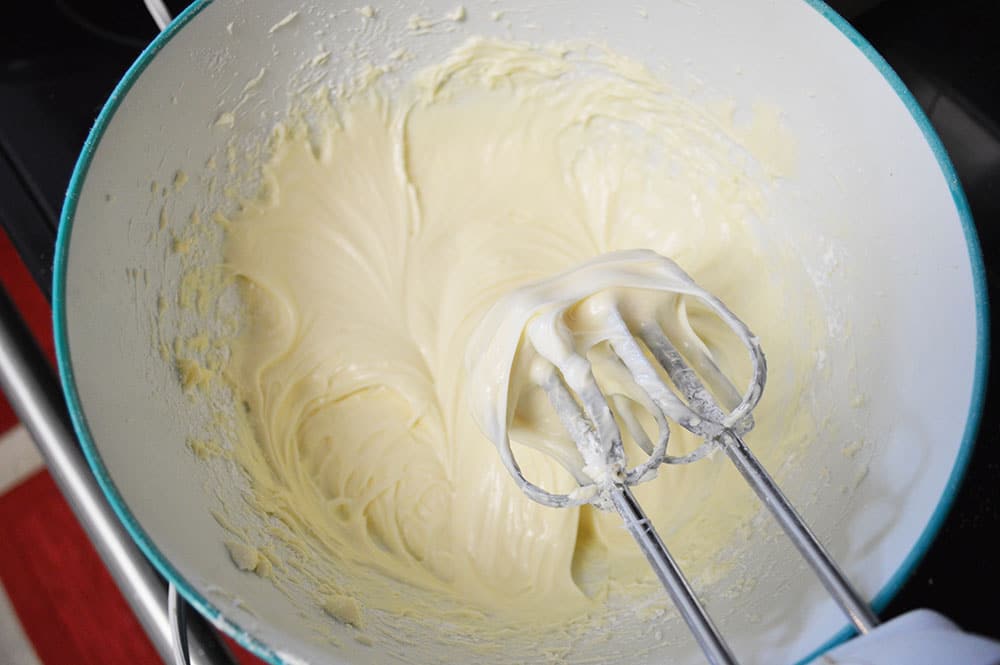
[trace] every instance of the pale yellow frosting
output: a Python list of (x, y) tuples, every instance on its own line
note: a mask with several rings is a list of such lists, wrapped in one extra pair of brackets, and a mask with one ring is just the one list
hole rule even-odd
[[(793, 168), (787, 141), (770, 121), (743, 128), (676, 93), (636, 64), (597, 49), (547, 48), (473, 39), (390, 97), (375, 83), (336, 99), (321, 128), (291, 121), (277, 131), (258, 199), (246, 202), (227, 227), (224, 244), (225, 268), (238, 278), (247, 317), (224, 370), (245, 404), (253, 435), (238, 444), (234, 457), (246, 469), (260, 509), (279, 517), (348, 579), (367, 580), (347, 590), (361, 605), (336, 597), (330, 613), (362, 626), (365, 607), (399, 613), (419, 604), (424, 617), (434, 613), (433, 596), (476, 610), (467, 619), (470, 634), (594, 614), (610, 596), (658, 593), (641, 555), (615, 517), (586, 507), (558, 510), (533, 503), (518, 490), (470, 413), (464, 362), (471, 333), (489, 307), (510, 290), (612, 250), (647, 248), (673, 259), (706, 289), (721, 298), (762, 337), (774, 377), (759, 408), (751, 444), (765, 461), (780, 461), (784, 447), (799, 444), (814, 425), (801, 395), (810, 378), (814, 331), (823, 324), (814, 302), (799, 297), (804, 275), (793, 254), (767, 232), (767, 192), (774, 176)], [(711, 459), (686, 467), (669, 467), (637, 494), (694, 579), (708, 581), (725, 573), (723, 552), (757, 508), (725, 460)], [(552, 459), (525, 447), (518, 460), (530, 478), (556, 491), (570, 491), (574, 484)], [(723, 357), (746, 352), (716, 324), (695, 312), (689, 323)], [(700, 441), (675, 430), (672, 446), (690, 450)], [(758, 156), (752, 146), (775, 142), (785, 146)], [(755, 126), (769, 128), (770, 136), (751, 135)]]

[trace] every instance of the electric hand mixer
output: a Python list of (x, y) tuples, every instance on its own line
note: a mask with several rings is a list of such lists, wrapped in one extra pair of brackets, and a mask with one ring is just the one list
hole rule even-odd
[[(688, 464), (720, 448), (763, 501), (856, 628), (864, 635), (878, 624), (878, 618), (848, 581), (741, 437), (753, 427), (752, 411), (761, 397), (768, 371), (759, 341), (728, 307), (693, 281), (675, 263), (650, 251), (634, 251), (612, 253), (554, 279), (581, 285), (553, 306), (553, 280), (531, 284), (500, 300), (494, 308), (494, 316), (517, 316), (525, 339), (538, 355), (531, 367), (531, 380), (543, 390), (575, 445), (583, 464), (570, 467), (581, 487), (567, 494), (552, 494), (526, 479), (514, 457), (509, 436), (483, 427), (496, 444), (507, 469), (527, 496), (545, 506), (566, 507), (588, 503), (618, 512), (664, 586), (712, 665), (738, 662), (629, 488), (653, 477), (660, 464)], [(753, 377), (742, 396), (702, 345), (691, 342), (681, 330), (680, 339), (673, 339), (653, 317), (625, 316), (612, 297), (589, 305), (600, 309), (606, 322), (603, 344), (589, 348), (590, 360), (576, 348), (573, 333), (560, 323), (562, 315), (578, 296), (601, 298), (601, 294), (587, 295), (597, 273), (616, 287), (654, 288), (666, 298), (697, 298), (727, 324), (749, 351)], [(643, 404), (659, 430), (654, 443), (631, 409), (603, 393), (590, 364), (594, 353), (606, 354), (606, 359), (624, 368), (645, 398)], [(667, 453), (671, 421), (704, 440), (694, 451), (681, 457)], [(628, 467), (619, 421), (649, 457), (640, 464)], [(498, 327), (494, 321), (486, 324), (494, 335)]]

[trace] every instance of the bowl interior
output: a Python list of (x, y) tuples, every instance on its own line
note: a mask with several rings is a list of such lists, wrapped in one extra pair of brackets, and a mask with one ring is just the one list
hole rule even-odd
[[(109, 102), (88, 142), (72, 183), (60, 232), (56, 292), (59, 362), (79, 433), (100, 480), (142, 548), (198, 608), (273, 661), (388, 662), (399, 645), (361, 645), (347, 631), (264, 580), (233, 567), (214, 510), (235, 505), (246, 482), (236, 469), (209, 468), (184, 443), (212, 419), (212, 410), (185, 397), (172, 367), (156, 352), (158, 295), (176, 286), (181, 268), (169, 259), (169, 235), (153, 233), (162, 214), (180, 217), (222, 205), (228, 174), (213, 161), (261, 143), (301, 91), (345, 82), (359, 71), (358, 47), (369, 62), (383, 62), (402, 44), (415, 56), (394, 74), (402, 81), (475, 33), (535, 42), (593, 39), (643, 63), (695, 99), (732, 101), (737, 115), (763, 103), (780, 110), (781, 123), (797, 144), (798, 164), (771, 192), (769, 230), (797, 248), (824, 303), (828, 370), (815, 398), (826, 410), (812, 444), (780, 471), (783, 487), (864, 594), (883, 603), (921, 553), (958, 479), (973, 436), (982, 386), (985, 296), (974, 232), (955, 176), (923, 116), (882, 61), (834, 22), (825, 6), (801, 1), (664, 3), (643, 8), (600, 2), (467, 2), (464, 20), (415, 37), (406, 27), (414, 9), (373, 3), (374, 21), (358, 14), (353, 4), (292, 1), (217, 0), (197, 3), (142, 56)], [(758, 581), (742, 595), (707, 595), (710, 609), (745, 662), (797, 662), (831, 639), (846, 623), (791, 549), (765, 518), (752, 558), (742, 564)], [(676, 620), (666, 650), (638, 650), (629, 662), (701, 662), (697, 649)], [(455, 10), (453, 1), (422, 3), (418, 14), (437, 18)], [(336, 648), (317, 636), (317, 624), (343, 645)], [(460, 650), (433, 659), (468, 661)], [(324, 66), (308, 65), (325, 52)]]

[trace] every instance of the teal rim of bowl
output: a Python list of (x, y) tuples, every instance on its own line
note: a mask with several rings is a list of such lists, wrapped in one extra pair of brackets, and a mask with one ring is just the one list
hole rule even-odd
[[(257, 656), (274, 665), (291, 665), (286, 658), (225, 617), (220, 610), (190, 584), (163, 556), (129, 510), (102, 461), (90, 433), (77, 390), (70, 355), (66, 326), (66, 276), (69, 245), (79, 196), (98, 145), (118, 109), (137, 79), (172, 38), (214, 0), (196, 0), (154, 39), (127, 71), (107, 100), (86, 140), (71, 177), (62, 211), (54, 261), (53, 290), (53, 319), (58, 368), (73, 425), (91, 469), (118, 517), (142, 552), (187, 601), (211, 622)], [(983, 257), (969, 206), (954, 167), (940, 139), (916, 100), (890, 65), (854, 27), (821, 0), (803, 0), (826, 19), (863, 53), (897, 94), (918, 126), (935, 157), (949, 188), (962, 225), (972, 272), (976, 310), (977, 349), (972, 394), (961, 446), (941, 498), (924, 530), (899, 568), (870, 603), (877, 613), (882, 611), (911, 575), (927, 551), (946, 518), (955, 499), (974, 447), (983, 405), (989, 356), (989, 309)], [(852, 626), (845, 627), (795, 665), (804, 665), (857, 633)]]

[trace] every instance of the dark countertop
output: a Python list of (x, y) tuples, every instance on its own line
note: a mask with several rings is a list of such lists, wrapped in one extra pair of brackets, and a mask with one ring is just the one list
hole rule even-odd
[[(17, 4), (16, 19), (3, 21), (0, 34), (0, 220), (46, 295), (50, 289), (52, 254), (62, 197), (78, 152), (99, 109), (121, 75), (156, 31), (139, 1), (105, 3), (76, 0), (37, 0)], [(838, 4), (861, 32), (881, 52), (915, 94), (950, 153), (967, 194), (982, 243), (991, 300), (998, 292), (1000, 201), (1000, 39), (996, 36), (1000, 9), (995, 1), (932, 2), (928, 0), (888, 0), (881, 2), (843, 0)], [(1000, 414), (997, 378), (991, 371), (979, 438), (964, 482), (940, 534), (908, 582), (882, 615), (884, 619), (917, 607), (929, 607), (950, 616), (966, 629), (1000, 638), (1000, 565), (1000, 446)], [(170, 2), (175, 11), (186, 3)]]

